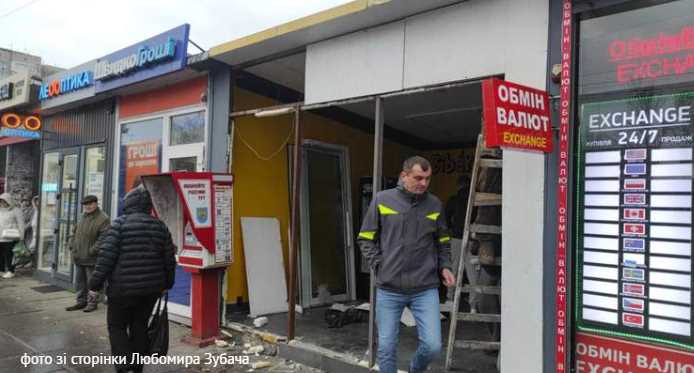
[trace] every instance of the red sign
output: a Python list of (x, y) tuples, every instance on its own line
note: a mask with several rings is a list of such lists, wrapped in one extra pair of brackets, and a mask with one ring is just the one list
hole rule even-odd
[(675, 75), (683, 75), (691, 72), (694, 68), (694, 41), (694, 26), (684, 26), (677, 32), (672, 34), (660, 33), (647, 38), (635, 37), (628, 39), (616, 39), (611, 41), (608, 47), (608, 52), (610, 56), (610, 61), (616, 65), (616, 79), (618, 83), (625, 84), (635, 80), (654, 79)]
[(571, 56), (572, 22), (572, 0), (564, 0), (562, 12), (562, 44), (561, 49), (562, 53), (560, 101), (559, 148), (559, 159), (557, 167), (558, 178), (557, 183), (557, 222), (556, 275), (555, 294), (556, 304), (555, 315), (557, 322), (555, 337), (556, 348), (555, 352), (556, 364), (555, 373), (563, 373), (569, 370), (567, 366), (567, 337), (566, 333), (567, 327), (567, 244), (568, 200), (567, 196), (569, 164), (569, 131), (571, 92)]
[(668, 372), (694, 372), (694, 354), (673, 349), (603, 337), (582, 333), (576, 333), (576, 373), (604, 372), (643, 373)]
[(482, 82), (484, 117), (485, 142), (487, 147), (508, 147), (547, 152), (552, 152), (552, 130), (550, 116), (548, 96), (546, 92), (533, 88), (497, 79), (488, 79)]

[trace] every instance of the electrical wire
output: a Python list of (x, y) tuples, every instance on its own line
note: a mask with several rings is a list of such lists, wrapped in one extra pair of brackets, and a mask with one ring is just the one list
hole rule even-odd
[(1, 15), (0, 14), (0, 19), (4, 18), (19, 11), (36, 3), (42, 0), (33, 0), (28, 2), (27, 3), (9, 11)]
[(263, 161), (270, 161), (275, 157), (283, 150), (290, 140), (294, 131), (294, 123), (291, 124), (290, 129), (287, 137), (277, 150), (272, 153), (268, 156), (265, 157), (259, 154), (259, 152), (250, 145), (243, 137), (239, 129), (240, 128), (235, 128), (235, 134), (244, 145), (259, 159)]

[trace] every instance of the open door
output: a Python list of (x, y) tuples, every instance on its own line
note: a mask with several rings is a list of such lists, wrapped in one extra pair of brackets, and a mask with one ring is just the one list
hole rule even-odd
[(347, 148), (313, 141), (306, 141), (302, 150), (303, 171), (302, 176), (302, 202), (301, 211), (302, 215), (301, 270), (301, 304), (306, 307), (314, 306), (355, 299), (354, 256), (352, 232), (352, 218), (351, 187)]

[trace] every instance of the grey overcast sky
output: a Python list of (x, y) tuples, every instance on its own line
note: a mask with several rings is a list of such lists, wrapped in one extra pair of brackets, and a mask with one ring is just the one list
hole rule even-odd
[[(0, 47), (42, 56), (43, 63), (68, 68), (123, 48), (184, 23), (191, 24), (190, 38), (206, 50), (216, 45), (298, 18), (348, 2), (348, 0), (118, 0), (114, 1), (98, 0), (0, 0)], [(195, 47), (189, 46), (189, 51), (197, 51)]]

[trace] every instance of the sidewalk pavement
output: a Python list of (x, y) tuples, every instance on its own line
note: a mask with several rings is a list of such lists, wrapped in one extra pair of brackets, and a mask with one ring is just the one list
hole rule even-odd
[[(0, 279), (0, 372), (28, 372), (37, 373), (62, 372), (77, 373), (116, 372), (111, 364), (90, 366), (80, 356), (96, 357), (95, 361), (111, 355), (106, 324), (106, 306), (100, 303), (98, 311), (87, 313), (80, 311), (66, 312), (65, 308), (75, 303), (75, 294), (33, 279), (29, 273), (19, 273), (17, 277), (10, 279)], [(191, 333), (188, 327), (170, 322), (170, 347), (169, 356), (176, 356), (179, 360), (171, 364), (153, 365), (145, 367), (145, 372), (246, 372), (250, 371), (267, 372), (319, 372), (310, 368), (276, 357), (276, 347), (262, 342), (255, 337), (236, 333), (225, 342), (202, 349), (181, 343), (181, 339)], [(252, 363), (267, 362), (269, 367), (253, 369)], [(258, 349), (263, 345), (263, 352), (251, 354), (247, 350), (251, 347)], [(22, 358), (34, 360), (27, 367), (22, 363)], [(58, 357), (65, 357), (66, 364), (57, 364)], [(248, 364), (239, 364), (244, 356), (248, 356)], [(183, 362), (186, 358), (192, 364), (187, 367)], [(48, 363), (50, 357), (54, 362)]]

